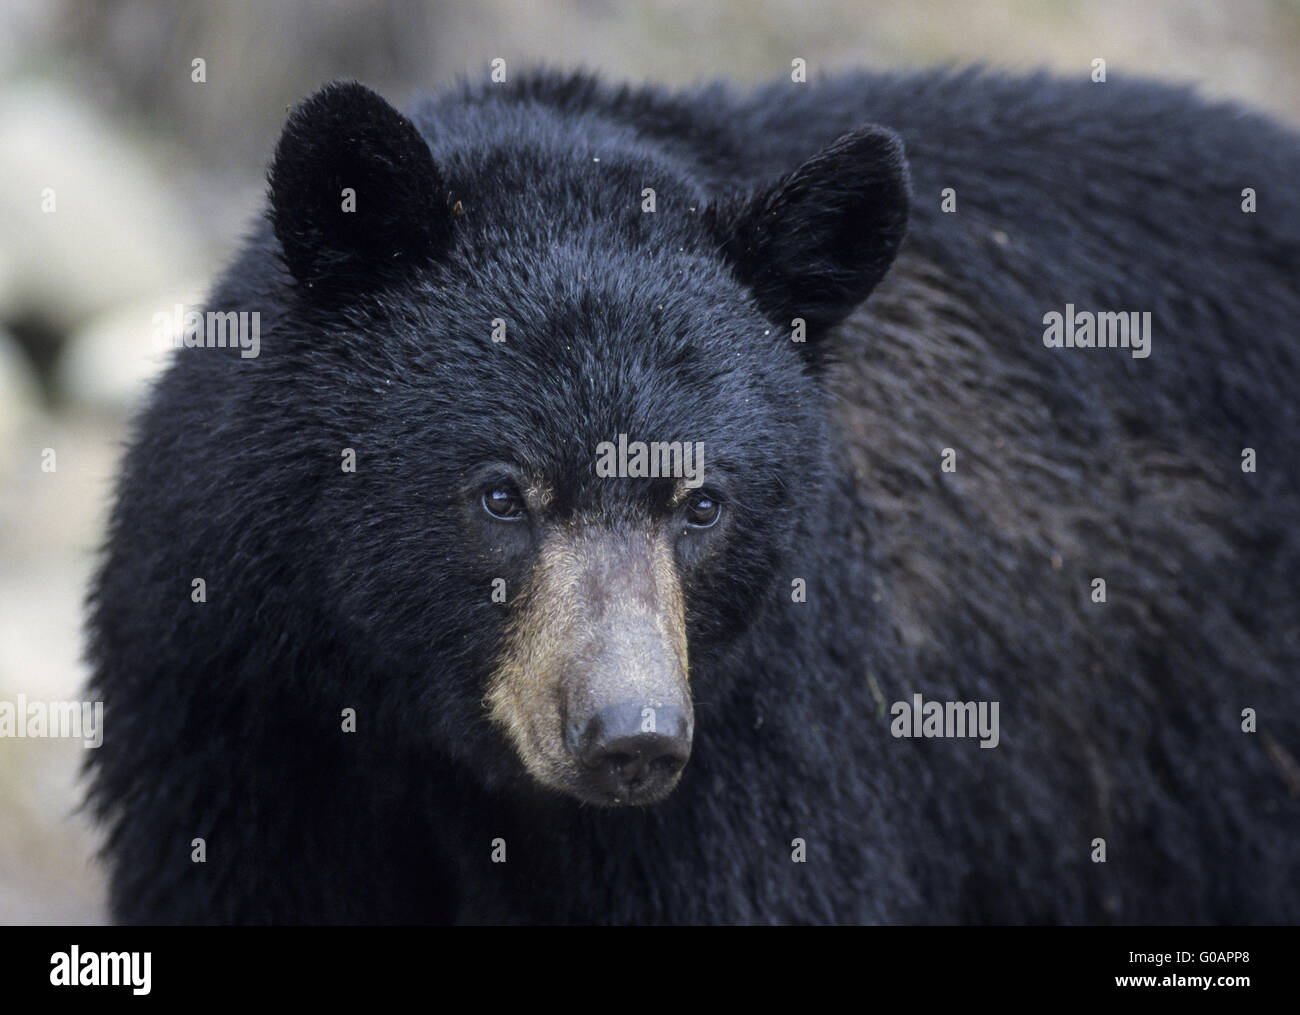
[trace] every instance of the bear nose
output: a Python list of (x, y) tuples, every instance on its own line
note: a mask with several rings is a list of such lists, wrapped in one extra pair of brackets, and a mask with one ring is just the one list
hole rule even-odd
[(662, 797), (671, 789), (689, 758), (691, 747), (691, 725), (684, 711), (673, 705), (650, 706), (640, 702), (626, 702), (602, 708), (592, 716), (570, 744), (570, 748), (584, 768), (586, 777), (597, 790), (611, 797), (613, 803), (650, 803)]

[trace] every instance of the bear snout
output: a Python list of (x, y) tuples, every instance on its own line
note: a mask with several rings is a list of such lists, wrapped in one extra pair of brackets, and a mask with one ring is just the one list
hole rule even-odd
[(693, 721), (683, 595), (669, 537), (661, 531), (616, 531), (579, 526), (555, 531), (547, 536), (512, 617), (506, 644), (486, 697), (492, 719), (511, 741), (527, 771), (543, 785), (586, 802), (605, 806), (642, 805), (660, 801), (675, 787), (692, 751)]

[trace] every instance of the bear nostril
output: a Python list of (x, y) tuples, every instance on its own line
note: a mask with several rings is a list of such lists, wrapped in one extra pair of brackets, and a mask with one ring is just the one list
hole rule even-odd
[(652, 760), (650, 767), (652, 772), (666, 777), (674, 775), (683, 768), (684, 760), (674, 754), (665, 754)]
[(606, 747), (598, 745), (589, 750), (585, 758), (587, 766), (612, 789), (641, 788), (668, 781), (680, 771), (685, 761), (685, 748), (680, 747), (670, 738), (655, 734), (649, 734), (630, 739), (621, 739)]
[(627, 753), (613, 753), (604, 755), (600, 760), (600, 763), (609, 767), (617, 771), (621, 771), (633, 763), (636, 759), (635, 755)]

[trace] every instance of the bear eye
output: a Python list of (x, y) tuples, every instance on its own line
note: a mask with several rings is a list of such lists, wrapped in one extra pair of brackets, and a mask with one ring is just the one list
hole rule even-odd
[(694, 493), (687, 503), (686, 515), (688, 524), (698, 528), (710, 528), (718, 521), (721, 511), (721, 503), (711, 495), (706, 493)]
[(517, 488), (508, 484), (502, 484), (486, 489), (482, 496), (482, 503), (485, 510), (490, 516), (498, 520), (511, 521), (520, 519), (526, 510), (524, 500)]

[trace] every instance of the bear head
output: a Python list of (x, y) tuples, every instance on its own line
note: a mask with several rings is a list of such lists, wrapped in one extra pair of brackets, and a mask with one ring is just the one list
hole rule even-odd
[(494, 786), (541, 787), (598, 805), (653, 804), (673, 790), (689, 760), (700, 700), (723, 708), (732, 683), (745, 677), (728, 653), (791, 583), (786, 570), (801, 536), (817, 528), (827, 482), (826, 335), (868, 295), (889, 267), (905, 232), (910, 196), (901, 142), (890, 132), (870, 125), (839, 138), (780, 178), (736, 193), (707, 184), (695, 165), (608, 114), (555, 109), (536, 99), (445, 105), (415, 123), (360, 84), (335, 83), (309, 98), (290, 115), (270, 172), (270, 218), (282, 263), (285, 306), (266, 345), (281, 380), (314, 403), (312, 423), (357, 451), (357, 470), (324, 486), (306, 523), (329, 545), (321, 592), (332, 624), (348, 635), (359, 684), (381, 685), (403, 740), (427, 743)]

